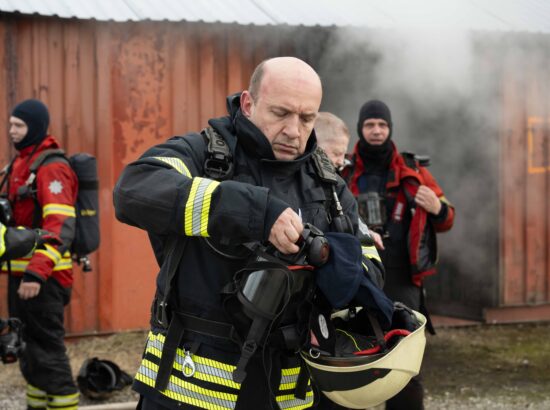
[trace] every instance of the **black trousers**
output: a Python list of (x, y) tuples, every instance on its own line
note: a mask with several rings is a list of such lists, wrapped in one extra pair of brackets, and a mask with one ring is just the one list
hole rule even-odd
[(413, 377), (407, 385), (395, 396), (390, 399), (386, 402), (386, 410), (424, 410), (423, 400), (424, 396), (424, 391), (421, 377), (420, 376)]
[(49, 395), (64, 395), (73, 394), (78, 391), (73, 379), (69, 361), (64, 343), (64, 307), (70, 300), (71, 290), (62, 287), (55, 279), (51, 278), (42, 284), (39, 294), (34, 298), (23, 300), (16, 294), (22, 279), (10, 275), (8, 282), (8, 302), (10, 316), (19, 318), (24, 325), (23, 332), (23, 339), (26, 344), (26, 348), (20, 360), (20, 369), (27, 383), (44, 391)]

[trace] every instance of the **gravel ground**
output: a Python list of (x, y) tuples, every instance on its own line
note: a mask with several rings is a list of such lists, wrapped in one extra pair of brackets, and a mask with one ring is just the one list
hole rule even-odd
[[(550, 410), (550, 340), (550, 324), (533, 324), (535, 325), (477, 326), (465, 328), (440, 328), (436, 337), (428, 337), (428, 345), (422, 369), (426, 390), (426, 410), (446, 409), (453, 410), (479, 409), (490, 410), (513, 410), (517, 409)], [(75, 375), (83, 361), (91, 356), (113, 361), (132, 376), (138, 366), (145, 338), (144, 331), (107, 336), (68, 340), (68, 350)], [(0, 366), (0, 410), (25, 409), (25, 385), (16, 365)], [(136, 401), (138, 396), (128, 387), (102, 403)], [(83, 397), (81, 401), (82, 406), (100, 404)], [(382, 410), (384, 406), (378, 406), (375, 410)]]

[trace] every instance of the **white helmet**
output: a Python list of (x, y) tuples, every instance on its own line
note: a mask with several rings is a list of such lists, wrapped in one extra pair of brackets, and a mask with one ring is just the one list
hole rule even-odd
[[(406, 308), (417, 321), (418, 326), (414, 331), (410, 332), (399, 329), (391, 330), (383, 337), (387, 340), (393, 339), (394, 344), (388, 343), (389, 348), (381, 353), (379, 346), (369, 350), (378, 352), (371, 354), (359, 354), (352, 351), (336, 352), (334, 356), (324, 355), (312, 349), (308, 352), (302, 351), (302, 356), (316, 385), (330, 400), (342, 406), (355, 409), (364, 409), (382, 403), (395, 395), (405, 387), (412, 377), (416, 376), (419, 372), (426, 343), (425, 332), (426, 318), (421, 314)], [(349, 309), (332, 314), (340, 318), (348, 316), (345, 320), (349, 320)], [(344, 332), (347, 336), (352, 337), (349, 333)], [(401, 336), (395, 339), (395, 335)]]

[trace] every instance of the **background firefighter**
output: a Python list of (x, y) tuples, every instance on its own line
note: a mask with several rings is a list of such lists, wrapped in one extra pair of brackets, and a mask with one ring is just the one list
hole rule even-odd
[(2, 265), (2, 273), (9, 273), (8, 288), (9, 315), (18, 318), (25, 324), (23, 336), (27, 345), (24, 353), (20, 360), (20, 369), (27, 383), (27, 406), (32, 409), (54, 408), (59, 409), (77, 409), (79, 394), (73, 379), (64, 343), (64, 306), (69, 303), (73, 279), (71, 258), (69, 253), (70, 245), (74, 237), (75, 219), (74, 205), (78, 188), (75, 174), (66, 162), (56, 161), (47, 162), (38, 169), (35, 180), (31, 177), (29, 167), (43, 151), (60, 147), (55, 138), (47, 133), (49, 124), (49, 114), (46, 106), (38, 100), (25, 100), (16, 106), (11, 113), (9, 134), (18, 153), (8, 170), (7, 179), (7, 195), (13, 209), (14, 224), (31, 228), (42, 228), (61, 238), (58, 244), (45, 244), (43, 249), (35, 249), (33, 253), (24, 257), (11, 259)]
[[(391, 138), (393, 127), (390, 109), (383, 101), (372, 100), (365, 103), (360, 109), (357, 127), (359, 140), (355, 146), (351, 162), (342, 174), (347, 181), (351, 191), (358, 199), (361, 217), (380, 235), (384, 246), (379, 249), (386, 272), (385, 293), (393, 300), (402, 302), (416, 311), (426, 312), (423, 302), (422, 280), (426, 276), (434, 273), (437, 260), (435, 232), (444, 232), (452, 227), (454, 219), (454, 208), (446, 199), (442, 190), (428, 170), (419, 164), (412, 154), (400, 154)], [(386, 403), (386, 409), (423, 409), (423, 388), (419, 377), (415, 377), (401, 392)]]

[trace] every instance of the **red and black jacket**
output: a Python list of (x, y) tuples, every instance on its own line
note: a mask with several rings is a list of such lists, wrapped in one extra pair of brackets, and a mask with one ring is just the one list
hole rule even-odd
[[(53, 160), (45, 162), (36, 172), (36, 178), (32, 182), (30, 167), (42, 151), (61, 148), (53, 136), (47, 136), (40, 144), (22, 148), (12, 165), (8, 181), (8, 197), (13, 208), (15, 225), (33, 228), (41, 228), (58, 236), (62, 241), (61, 245), (45, 245), (45, 249), (38, 249), (26, 257), (10, 260), (10, 267), (11, 275), (24, 276), (26, 280), (44, 282), (50, 277), (55, 278), (63, 287), (70, 287), (73, 281), (71, 256), (69, 250), (75, 234), (75, 205), (78, 188), (78, 181), (74, 172), (66, 161)], [(8, 268), (5, 262), (2, 266), (2, 272), (6, 273)], [(36, 189), (34, 195), (29, 192)]]
[[(408, 253), (408, 261), (412, 277), (412, 282), (417, 286), (421, 286), (424, 277), (436, 273), (437, 252), (433, 249), (425, 249), (426, 246), (433, 246), (435, 242), (435, 232), (446, 232), (453, 226), (455, 212), (453, 207), (445, 197), (443, 191), (437, 183), (435, 179), (427, 169), (416, 162), (414, 166), (410, 166), (398, 151), (394, 143), (392, 143), (393, 151), (385, 184), (385, 190), (387, 197), (392, 198), (390, 209), (388, 209), (388, 223), (398, 224), (403, 223), (408, 224), (406, 245)], [(358, 181), (365, 173), (365, 167), (356, 145), (350, 165), (343, 170), (342, 175), (355, 197), (362, 193)], [(438, 215), (431, 215), (422, 208), (415, 205), (414, 198), (420, 185), (424, 185), (433, 190), (442, 203), (442, 209)], [(425, 254), (435, 253), (435, 257), (426, 259)], [(381, 253), (385, 265), (384, 252)], [(410, 215), (404, 215), (408, 209)]]

